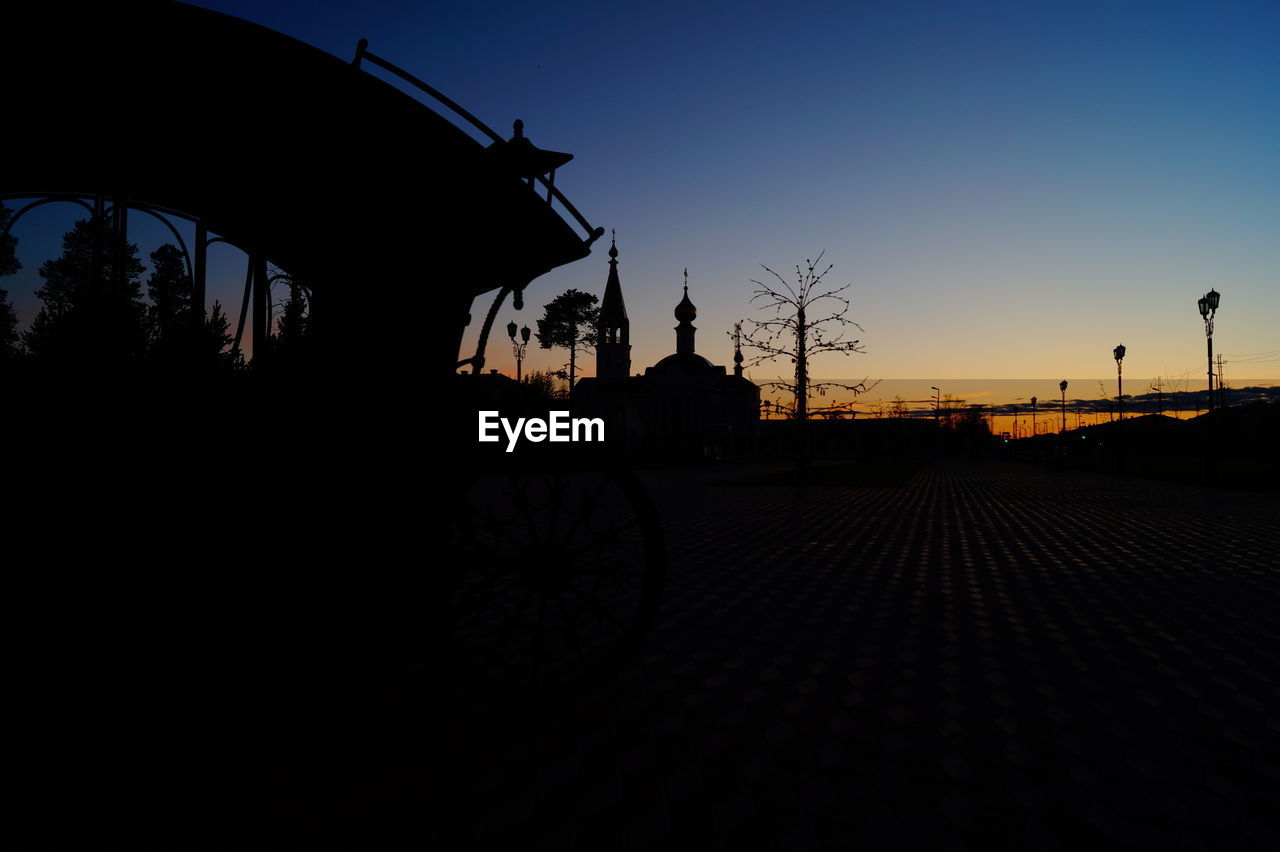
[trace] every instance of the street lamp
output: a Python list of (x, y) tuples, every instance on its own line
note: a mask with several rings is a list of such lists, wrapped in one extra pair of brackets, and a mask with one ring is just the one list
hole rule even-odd
[(521, 339), (517, 339), (517, 324), (512, 320), (507, 326), (508, 333), (513, 345), (513, 351), (517, 364), (517, 382), (522, 381), (522, 365), (531, 334), (529, 327), (525, 326), (519, 330)]
[(1059, 385), (1062, 397), (1062, 434), (1067, 430), (1066, 419), (1065, 395), (1068, 385), (1068, 381), (1064, 379), (1060, 383)]
[(1208, 364), (1209, 411), (1214, 409), (1213, 390), (1213, 366), (1212, 339), (1214, 318), (1220, 301), (1220, 294), (1215, 290), (1211, 290), (1198, 300), (1199, 312), (1205, 324), (1205, 331), (1207, 340)]
[(935, 396), (935, 427), (940, 423), (940, 389), (932, 386), (930, 388), (938, 392)]
[(1117, 403), (1118, 419), (1123, 419), (1122, 400), (1122, 374), (1121, 363), (1126, 351), (1125, 347), (1121, 344), (1116, 346), (1113, 351), (1113, 356), (1117, 364), (1117, 374), (1118, 390)]
[(1032, 413), (1032, 435), (1033, 437), (1037, 435), (1036, 407), (1037, 406), (1038, 398), (1034, 396), (1031, 397)]

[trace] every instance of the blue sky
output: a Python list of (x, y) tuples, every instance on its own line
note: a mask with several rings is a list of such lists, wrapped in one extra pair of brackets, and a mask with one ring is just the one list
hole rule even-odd
[[(825, 248), (834, 279), (852, 284), (852, 317), (864, 325), (867, 354), (821, 361), (815, 371), (830, 376), (998, 378), (1110, 374), (1113, 345), (1127, 345), (1126, 371), (1153, 376), (1203, 371), (1204, 338), (1194, 301), (1212, 286), (1223, 293), (1214, 349), (1234, 356), (1280, 347), (1280, 3), (916, 3), (490, 4), (370, 2), (199, 3), (262, 24), (349, 59), (360, 36), (378, 53), (422, 77), (505, 135), (518, 117), (535, 144), (576, 154), (556, 183), (593, 223), (617, 229), (623, 285), (632, 319), (633, 369), (640, 370), (674, 349), (673, 317), (685, 266), (699, 314), (699, 351), (728, 364), (726, 329), (753, 313), (748, 301), (762, 262), (782, 271)], [(569, 287), (603, 291), (607, 241), (589, 258), (536, 280), (522, 315), (505, 308), (501, 317), (533, 325), (541, 304)], [(1239, 364), (1237, 377), (1276, 375), (1277, 364)], [(530, 366), (559, 367), (562, 353), (537, 351)], [(489, 366), (509, 369), (509, 346), (491, 349)]]

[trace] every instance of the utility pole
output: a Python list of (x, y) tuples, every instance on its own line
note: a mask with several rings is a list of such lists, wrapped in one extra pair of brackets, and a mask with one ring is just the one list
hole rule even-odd
[(1226, 408), (1226, 378), (1222, 372), (1222, 354), (1217, 355), (1217, 402), (1220, 408)]

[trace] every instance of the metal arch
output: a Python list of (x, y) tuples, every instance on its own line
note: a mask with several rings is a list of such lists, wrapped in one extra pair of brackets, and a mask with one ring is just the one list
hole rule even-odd
[[(222, 236), (214, 236), (205, 240), (204, 245), (206, 249), (210, 246), (218, 243), (222, 243), (238, 250), (247, 255), (254, 254), (244, 247)], [(278, 277), (292, 277), (292, 273), (286, 272), (282, 272), (271, 277), (272, 282)], [(276, 263), (271, 262), (273, 266)]]
[[(23, 215), (32, 209), (46, 204), (58, 202), (68, 202), (78, 204), (88, 210), (91, 216), (95, 213), (94, 208), (78, 195), (61, 195), (41, 198), (27, 204), (18, 210), (9, 220), (0, 234), (0, 240), (10, 234), (12, 228)], [(0, 200), (9, 200), (13, 198), (31, 197), (26, 195), (0, 196)]]
[[(92, 208), (82, 198), (96, 197), (99, 193), (82, 192), (78, 193), (34, 192), (10, 192), (0, 194), (0, 201), (22, 198), (39, 198), (41, 203), (58, 200), (70, 201), (81, 204), (92, 212)], [(195, 223), (200, 221), (199, 217), (192, 215), (180, 210), (162, 205), (135, 199), (135, 203), (128, 205), (136, 209), (140, 209), (139, 205), (145, 206), (151, 210), (158, 211), (166, 215)]]
[[(289, 281), (291, 287), (302, 293), (306, 304), (306, 308), (309, 314), (311, 307), (311, 294), (310, 289), (306, 285), (295, 282), (293, 275), (287, 272), (277, 272), (267, 278), (267, 284), (268, 290), (277, 281), (283, 279)], [(280, 303), (272, 303), (271, 308), (274, 309), (277, 305), (284, 306), (283, 302)]]
[(473, 366), (474, 373), (478, 375), (483, 370), (485, 361), (485, 353), (488, 338), (493, 322), (500, 307), (507, 295), (512, 289), (511, 285), (504, 284), (499, 290), (488, 311), (477, 342), (476, 354), (470, 358), (460, 360), (456, 365), (455, 369), (469, 363)]
[[(63, 200), (80, 205), (92, 216), (105, 215), (108, 210), (121, 214), (134, 210), (146, 213), (164, 224), (178, 244), (187, 272), (201, 297), (200, 312), (205, 311), (203, 286), (205, 258), (208, 247), (219, 242), (232, 246), (248, 256), (248, 265), (244, 295), (239, 313), (232, 352), (240, 353), (251, 299), (260, 288), (269, 300), (264, 310), (260, 311), (258, 302), (254, 302), (254, 338), (269, 338), (270, 318), (269, 292), (271, 283), (282, 277), (292, 277), (287, 273), (281, 273), (269, 279), (265, 273), (265, 255), (247, 249), (222, 236), (208, 237), (207, 226), (201, 217), (165, 206), (118, 196), (113, 197), (108, 207), (102, 193), (51, 193), (18, 192), (0, 194), (0, 201), (29, 198), (36, 199), (18, 209), (0, 232), (0, 237), (7, 236), (21, 217), (34, 208)], [(169, 217), (192, 223), (196, 228), (198, 269), (186, 241)], [(305, 297), (308, 313), (311, 307), (311, 291), (303, 285), (298, 285)], [(96, 203), (92, 205), (85, 201), (86, 197), (95, 199)]]
[[(30, 203), (19, 209), (9, 221), (0, 236), (7, 234), (19, 217), (34, 207), (59, 201), (64, 201), (78, 204), (83, 207), (92, 215), (94, 211), (93, 206), (83, 199), (90, 197), (95, 197), (98, 193), (28, 193), (0, 193), (0, 201), (39, 196), (38, 200)], [(172, 208), (139, 200), (125, 201), (125, 207), (147, 213), (159, 219), (166, 225), (178, 240), (188, 264), (189, 272), (193, 267), (185, 242), (171, 222), (167, 221), (165, 217), (178, 218), (197, 225), (202, 221), (200, 217)], [(206, 247), (215, 243), (221, 242), (248, 253), (243, 247), (221, 236), (217, 236), (208, 239), (205, 243)]]
[(357, 51), (352, 63), (355, 68), (362, 70), (361, 63), (366, 59), (423, 91), (453, 111), (495, 142), (503, 142), (503, 138), (468, 111), (437, 90), (414, 75), (402, 69), (390, 62), (368, 51), (368, 39), (360, 39), (357, 45)]
[(254, 262), (251, 254), (247, 261), (247, 269), (243, 300), (239, 314), (236, 333), (232, 347), (233, 352), (240, 353), (246, 317), (248, 312), (253, 280)]
[(125, 203), (125, 209), (132, 209), (149, 214), (163, 223), (178, 242), (178, 246), (182, 251), (188, 274), (194, 281), (195, 270), (190, 253), (184, 240), (174, 225), (164, 216), (146, 206), (132, 205)]
[[(455, 113), (495, 143), (501, 143), (506, 140), (467, 110), (416, 76), (368, 50), (368, 39), (359, 39), (352, 66), (363, 71), (362, 62), (366, 60), (396, 76), (433, 98)], [(589, 247), (604, 234), (604, 227), (592, 227), (585, 218), (554, 185), (554, 170), (549, 179), (541, 174), (535, 179), (547, 189), (547, 202), (549, 206), (553, 199), (559, 200), (566, 210), (579, 224), (587, 234), (584, 245)]]
[[(190, 252), (185, 240), (168, 217), (176, 217), (195, 224), (199, 224), (200, 218), (164, 206), (151, 204), (147, 202), (125, 200), (122, 205), (125, 209), (143, 212), (155, 218), (165, 225), (177, 242), (182, 252), (188, 275), (195, 277), (195, 266)], [(29, 211), (45, 204), (60, 202), (67, 202), (81, 205), (91, 216), (95, 212), (93, 206), (84, 200), (87, 194), (75, 193), (47, 195), (25, 205), (11, 217), (0, 234), (0, 238), (7, 236), (20, 218)], [(222, 237), (216, 237), (206, 241), (205, 246), (211, 245), (216, 242), (224, 242), (244, 252), (243, 248)], [(9, 200), (32, 196), (25, 193), (0, 194), (0, 200)], [(109, 211), (115, 207), (114, 203), (103, 211)]]
[[(292, 274), (281, 270), (269, 276), (264, 271), (268, 262), (264, 255), (250, 251), (223, 237), (215, 236), (204, 241), (204, 248), (220, 242), (232, 246), (246, 255), (246, 275), (242, 300), (237, 319), (235, 336), (232, 345), (232, 352), (242, 354), (242, 343), (246, 324), (251, 313), (255, 316), (252, 335), (255, 343), (254, 359), (265, 351), (257, 345), (260, 341), (265, 347), (269, 342), (273, 306), (270, 301), (270, 288), (275, 281), (285, 278), (292, 280)], [(297, 285), (306, 294), (308, 311), (310, 311), (311, 293), (304, 285)], [(259, 288), (266, 293), (264, 306), (256, 298)], [(258, 315), (260, 310), (266, 315), (259, 320)]]
[(268, 276), (266, 280), (266, 285), (268, 292), (268, 309), (271, 317), (275, 317), (275, 309), (277, 305), (283, 308), (284, 302), (277, 303), (271, 300), (271, 294), (272, 288), (275, 282), (283, 279), (288, 280), (292, 285), (292, 276), (284, 272), (278, 272)]

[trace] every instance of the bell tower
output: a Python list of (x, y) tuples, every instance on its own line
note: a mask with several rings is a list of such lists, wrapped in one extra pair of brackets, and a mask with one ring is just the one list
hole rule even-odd
[(616, 230), (609, 251), (609, 273), (601, 305), (597, 333), (596, 360), (596, 377), (605, 380), (626, 378), (630, 373), (629, 321), (624, 303), (617, 266)]
[(677, 341), (677, 354), (695, 355), (695, 340), (696, 327), (691, 324), (697, 316), (697, 309), (690, 300), (688, 294), (687, 267), (684, 272), (685, 279), (683, 297), (681, 301), (674, 310), (674, 315), (680, 324), (675, 328)]

